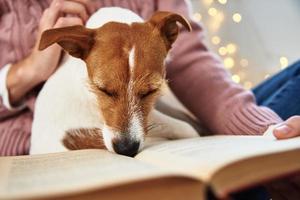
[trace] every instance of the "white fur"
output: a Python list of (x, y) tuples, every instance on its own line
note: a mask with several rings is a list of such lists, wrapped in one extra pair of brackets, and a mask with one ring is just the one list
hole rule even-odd
[(129, 124), (129, 132), (131, 139), (136, 141), (139, 142), (140, 142), (139, 148), (140, 150), (143, 146), (143, 132), (144, 134), (143, 126), (141, 122), (141, 120), (139, 112), (136, 107), (135, 102), (133, 98), (133, 83), (134, 85), (133, 76), (134, 67), (135, 59), (134, 61), (135, 55), (135, 47), (133, 46), (129, 53), (129, 59), (128, 57), (129, 62), (130, 74), (130, 79), (127, 91), (128, 99), (130, 100), (129, 107), (129, 116), (131, 116)]
[(135, 48), (134, 47), (130, 50), (129, 55), (129, 63), (130, 71), (133, 72), (134, 66), (134, 62), (135, 64), (134, 60), (135, 54)]
[(141, 17), (129, 10), (121, 8), (115, 7), (110, 7), (106, 8), (102, 8), (100, 9), (94, 14), (92, 16), (88, 21), (86, 25), (86, 27), (91, 28), (98, 28), (105, 24), (105, 23), (110, 22), (112, 21), (125, 23), (130, 25), (131, 23), (136, 22), (142, 22), (144, 21)]
[(108, 150), (112, 152), (114, 151), (112, 143), (112, 141), (115, 136), (115, 135), (119, 134), (113, 131), (113, 130), (108, 127), (110, 126), (104, 125), (103, 129), (102, 130), (102, 134), (104, 142), (105, 145)]
[[(66, 130), (73, 128), (92, 127), (97, 127), (102, 129), (105, 144), (109, 151), (113, 151), (111, 141), (115, 134), (104, 122), (103, 118), (99, 112), (95, 96), (90, 92), (88, 84), (87, 72), (85, 64), (82, 60), (70, 56), (66, 56), (61, 66), (49, 79), (45, 84), (38, 97), (36, 103), (34, 118), (32, 130), (30, 154), (49, 153), (53, 152), (66, 151), (66, 149), (61, 142)], [(116, 21), (125, 23), (140, 22), (144, 21), (139, 16), (129, 10), (118, 8), (103, 8), (96, 12), (87, 22), (87, 27), (92, 28), (97, 28), (110, 21)], [(159, 136), (171, 138), (180, 138), (184, 127), (185, 132), (192, 133), (187, 136), (197, 136), (196, 132), (184, 122), (178, 120), (172, 121), (173, 118), (168, 117), (156, 111), (156, 117), (149, 117), (154, 120), (149, 123), (166, 123), (165, 127), (171, 127), (176, 124), (176, 129), (168, 128), (159, 130)], [(139, 113), (132, 113), (132, 118), (130, 122), (130, 132), (134, 133), (132, 137), (138, 140), (142, 137), (142, 127)], [(129, 85), (128, 92), (129, 96), (131, 91)], [(135, 106), (132, 104), (131, 111)]]
[(144, 140), (143, 137), (143, 133), (144, 133), (142, 124), (141, 123), (141, 119), (139, 113), (133, 113), (129, 126), (129, 131), (131, 135), (132, 140), (140, 142), (139, 149), (142, 149), (143, 147)]

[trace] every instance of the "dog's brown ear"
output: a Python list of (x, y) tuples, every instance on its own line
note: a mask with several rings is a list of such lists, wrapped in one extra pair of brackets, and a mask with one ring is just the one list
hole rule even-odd
[(47, 30), (43, 32), (40, 42), (39, 46), (39, 50), (42, 50), (55, 43), (57, 43), (72, 56), (83, 59), (87, 56), (94, 43), (94, 30), (85, 28), (85, 27), (78, 25), (76, 26), (72, 26)]
[(182, 16), (178, 14), (170, 12), (162, 11), (158, 11), (152, 16), (148, 22), (158, 29), (164, 38), (166, 42), (167, 49), (170, 50), (171, 46), (176, 39), (178, 35), (179, 31), (179, 26), (178, 28), (177, 22), (181, 23), (184, 27), (190, 31), (192, 30), (190, 23)]

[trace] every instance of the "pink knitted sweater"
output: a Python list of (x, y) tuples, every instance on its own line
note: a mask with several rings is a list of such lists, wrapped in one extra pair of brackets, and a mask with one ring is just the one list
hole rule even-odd
[[(192, 21), (190, 17), (190, 12), (185, 0), (98, 0), (98, 7), (116, 6), (130, 9), (147, 19), (157, 10), (173, 11), (182, 14), (190, 20), (193, 30), (191, 33), (182, 31), (174, 45), (171, 55), (172, 59), (167, 68), (167, 76), (171, 88), (175, 94), (187, 108), (189, 108), (210, 131), (216, 134), (260, 134), (264, 132), (269, 125), (282, 121), (273, 111), (265, 107), (260, 107), (256, 105), (254, 96), (250, 91), (246, 91), (240, 86), (231, 81), (229, 74), (225, 71), (222, 63), (218, 57), (208, 50), (203, 41), (204, 37), (202, 27), (198, 24)], [(0, 70), (5, 64), (19, 61), (29, 54), (35, 42), (35, 38), (38, 24), (44, 9), (48, 7), (51, 0), (30, 0), (22, 1), (0, 0)], [(34, 109), (34, 101), (39, 89), (34, 89), (27, 97), (27, 108), (21, 111), (15, 112), (10, 111), (4, 107), (0, 97), (0, 155), (19, 155), (28, 153), (31, 127)]]

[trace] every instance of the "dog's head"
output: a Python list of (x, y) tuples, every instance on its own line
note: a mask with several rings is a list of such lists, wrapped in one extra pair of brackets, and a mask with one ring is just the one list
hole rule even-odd
[(43, 33), (40, 43), (40, 50), (44, 49), (54, 43), (57, 43), (72, 56), (80, 58), (86, 62), (90, 85), (97, 98), (99, 107), (99, 111), (103, 117), (105, 123), (102, 133), (106, 148), (117, 153), (131, 156), (136, 154), (142, 146), (147, 130), (147, 118), (165, 82), (165, 76), (166, 72), (164, 64), (167, 54), (178, 35), (179, 29), (177, 22), (181, 23), (185, 27), (190, 30), (191, 28), (186, 19), (180, 15), (168, 12), (156, 12), (149, 20), (143, 23), (132, 23), (131, 25), (115, 22), (109, 22), (97, 29), (88, 29), (82, 26), (75, 26), (48, 30)]

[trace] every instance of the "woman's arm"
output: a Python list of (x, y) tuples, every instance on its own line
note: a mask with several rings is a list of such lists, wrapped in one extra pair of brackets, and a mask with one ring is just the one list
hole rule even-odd
[(185, 106), (193, 112), (204, 125), (214, 134), (262, 134), (271, 124), (275, 124), (282, 121), (276, 113), (265, 107), (260, 107), (256, 105), (255, 98), (252, 92), (244, 90), (241, 86), (232, 81), (229, 74), (224, 68), (223, 64), (218, 57), (208, 50), (204, 43), (204, 37), (202, 27), (198, 24), (192, 21), (190, 17), (191, 13), (189, 9), (186, 1), (165, 1), (159, 0), (158, 10), (167, 10), (179, 13), (188, 18), (192, 25), (193, 31), (189, 32), (182, 30), (178, 38), (173, 47), (171, 54), (171, 60), (168, 64), (167, 69), (167, 75), (171, 88), (177, 97), (182, 101)]
[(4, 119), (21, 111), (24, 107), (24, 105), (14, 106), (12, 106), (10, 101), (9, 100), (9, 93), (7, 89), (6, 82), (8, 72), (11, 66), (10, 64), (6, 64), (0, 71), (0, 121)]
[[(40, 83), (47, 80), (56, 69), (61, 55), (61, 49), (58, 45), (54, 45), (46, 50), (42, 51), (38, 50), (39, 39), (43, 31), (51, 28), (55, 28), (80, 24), (81, 25), (86, 21), (91, 11), (90, 5), (90, 1), (81, 0), (75, 1), (54, 0), (50, 5), (43, 13), (39, 23), (38, 29), (39, 27), (36, 43), (31, 52), (27, 57), (15, 63), (13, 63), (3, 75), (1, 84), (0, 107), (0, 120), (18, 113), (20, 110), (18, 105), (22, 104), (27, 93)], [(7, 69), (1, 69), (2, 72)], [(18, 107), (16, 110), (15, 107)]]
[[(32, 107), (35, 97), (28, 95), (30, 90), (38, 84), (48, 79), (49, 76), (56, 70), (61, 53), (61, 49), (58, 45), (54, 45), (46, 50), (44, 51), (38, 51), (37, 47), (41, 33), (46, 29), (83, 24), (89, 15), (96, 9), (88, 4), (94, 3), (89, 0), (53, 0), (49, 8), (44, 11), (41, 17), (37, 17), (40, 21), (38, 34), (36, 39), (36, 43), (30, 54), (25, 58), (13, 64), (9, 69), (5, 76), (5, 82), (0, 85), (0, 88), (4, 88), (8, 91), (9, 101), (10, 105), (17, 105), (21, 102), (31, 109), (23, 110), (10, 109), (5, 106), (0, 94), (0, 156), (27, 154), (29, 148), (32, 118), (33, 118)], [(22, 38), (22, 33), (19, 35), (15, 35), (20, 40), (29, 39), (27, 38)], [(4, 57), (0, 57), (0, 63), (7, 63)], [(29, 11), (25, 9), (27, 1), (24, 1), (24, 13)], [(40, 9), (39, 6), (34, 6), (29, 9)], [(18, 20), (18, 13), (12, 13)], [(1, 26), (2, 31), (7, 30), (6, 27)], [(2, 39), (9, 39), (9, 37), (0, 37)], [(18, 5), (22, 4), (20, 0)], [(32, 37), (36, 37), (34, 34)], [(28, 98), (24, 96), (30, 96)], [(12, 42), (8, 40), (7, 42)]]
[(34, 72), (32, 65), (33, 67), (34, 63), (31, 63), (29, 59), (26, 58), (19, 62), (11, 65), (9, 70), (7, 74), (6, 83), (7, 91), (9, 95), (9, 104), (14, 107), (22, 104), (22, 99), (25, 95), (28, 92), (34, 87), (42, 81), (38, 79), (38, 77), (35, 70)]
[[(53, 28), (57, 28), (67, 26), (78, 25), (83, 25), (89, 16), (89, 11), (88, 9), (89, 1), (78, 0), (80, 1), (71, 1), (55, 0), (51, 3), (50, 7), (45, 10), (40, 20), (37, 41), (30, 55), (24, 59), (19, 62), (12, 65), (9, 71), (7, 76), (7, 80), (6, 84), (9, 92), (10, 100), (13, 104), (17, 104), (27, 92), (40, 83), (47, 80), (51, 74), (55, 71), (59, 61), (61, 53), (61, 49), (58, 45), (54, 45), (47, 49), (43, 51), (39, 51), (38, 48), (39, 42), (42, 32), (48, 29)], [(67, 13), (70, 16), (66, 16)]]

